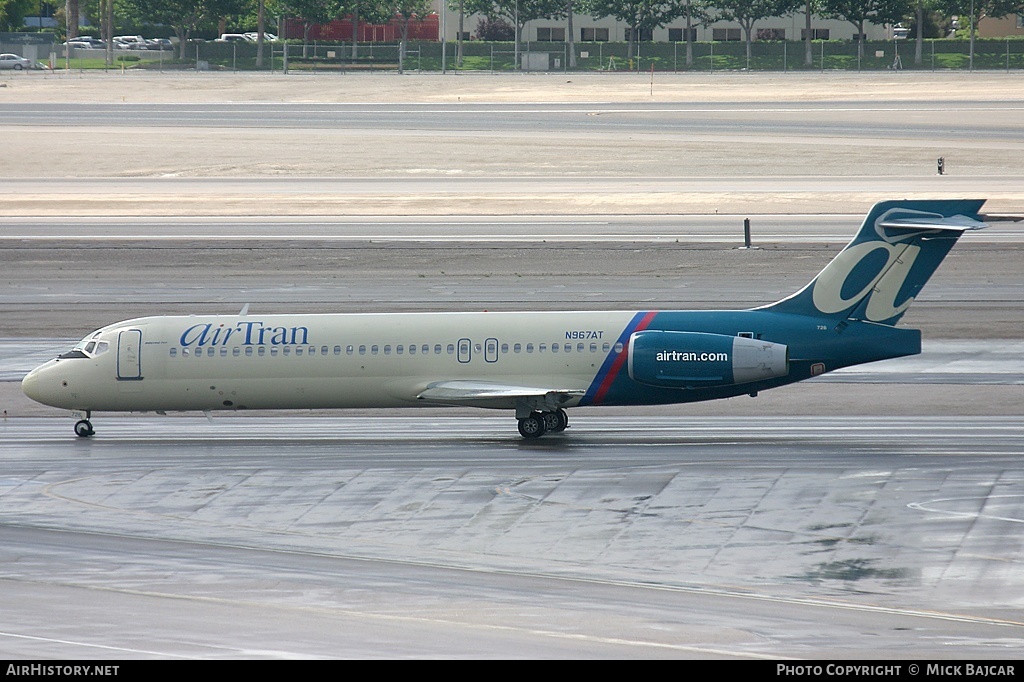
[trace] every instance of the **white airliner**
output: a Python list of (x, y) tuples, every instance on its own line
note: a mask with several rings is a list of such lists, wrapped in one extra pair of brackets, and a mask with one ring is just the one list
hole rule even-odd
[(809, 378), (844, 366), (920, 353), (920, 331), (895, 326), (962, 232), (983, 227), (980, 200), (886, 201), (873, 207), (854, 240), (803, 289), (778, 303), (751, 310), (729, 311), (515, 312), (262, 315), (146, 317), (111, 324), (87, 336), (72, 350), (31, 371), (21, 383), (26, 396), (48, 405), (85, 413), (73, 429), (79, 437), (93, 436), (93, 411), (155, 411), (362, 408), (452, 405), (514, 410), (522, 437), (533, 438), (567, 428), (567, 407), (682, 403), (746, 395)]

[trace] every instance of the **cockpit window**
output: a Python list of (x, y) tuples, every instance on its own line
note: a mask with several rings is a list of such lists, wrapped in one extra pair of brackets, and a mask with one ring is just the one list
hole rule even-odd
[(59, 359), (84, 358), (91, 358), (102, 354), (108, 351), (110, 347), (108, 341), (100, 341), (94, 340), (99, 333), (92, 335), (81, 341), (70, 351), (59, 356)]

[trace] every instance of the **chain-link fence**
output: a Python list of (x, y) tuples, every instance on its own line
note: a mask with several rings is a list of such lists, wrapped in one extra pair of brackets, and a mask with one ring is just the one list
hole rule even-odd
[(925, 40), (919, 47), (914, 40), (867, 41), (862, 44), (850, 41), (814, 41), (809, 52), (803, 42), (755, 41), (748, 46), (744, 41), (675, 43), (644, 42), (635, 44), (631, 55), (626, 43), (602, 42), (569, 44), (522, 42), (517, 52), (513, 43), (465, 41), (460, 48), (456, 42), (409, 42), (403, 56), (399, 45), (394, 43), (265, 43), (260, 61), (255, 43), (189, 42), (183, 52), (179, 46), (162, 50), (115, 50), (113, 64), (107, 64), (105, 51), (55, 46), (51, 57), (54, 68), (89, 69), (96, 68), (174, 70), (293, 71), (319, 73), (342, 73), (366, 71), (534, 71), (539, 72), (592, 71), (684, 72), (691, 71), (767, 71), (1000, 70), (1024, 70), (1024, 39), (977, 40), (972, 58), (969, 40)]

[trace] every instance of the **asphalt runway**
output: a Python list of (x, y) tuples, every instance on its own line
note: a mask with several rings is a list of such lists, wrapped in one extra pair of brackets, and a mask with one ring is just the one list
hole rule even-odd
[[(922, 356), (860, 367), (748, 398), (679, 407), (573, 410), (567, 432), (529, 443), (518, 436), (512, 415), (453, 409), (336, 413), (95, 416), (96, 437), (75, 439), (70, 415), (30, 403), (17, 388), (22, 373), (100, 325), (150, 313), (269, 311), (729, 308), (761, 305), (801, 288), (849, 240), (871, 202), (893, 197), (986, 196), (994, 213), (1023, 213), (1019, 160), (1024, 138), (1020, 96), (905, 81), (880, 98), (822, 93), (826, 79), (793, 77), (811, 93), (795, 100), (729, 93), (720, 101), (587, 105), (502, 103), (373, 104), (371, 80), (315, 81), (371, 87), (340, 106), (296, 101), (286, 88), (311, 81), (258, 79), (259, 97), (282, 97), (282, 104), (216, 101), (191, 108), (188, 92), (218, 98), (210, 84), (238, 85), (236, 79), (76, 79), (31, 82), (52, 99), (17, 100), (23, 81), (11, 81), (0, 116), (14, 131), (0, 167), (17, 188), (0, 199), (0, 604), (0, 655), (16, 659), (568, 658), (1013, 660), (1024, 645), (1021, 524), (1024, 520), (1021, 229), (1005, 223), (962, 239), (904, 319), (925, 332)], [(108, 98), (70, 106), (65, 86)], [(754, 249), (741, 248), (743, 217), (753, 219)], [(138, 105), (147, 84), (171, 102)], [(46, 151), (75, 138), (77, 157)], [(941, 154), (948, 156), (950, 175), (934, 174)], [(836, 77), (851, 93), (866, 82)]]

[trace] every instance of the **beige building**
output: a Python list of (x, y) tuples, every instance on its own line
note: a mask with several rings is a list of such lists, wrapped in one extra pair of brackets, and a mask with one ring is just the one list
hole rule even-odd
[(981, 20), (978, 25), (978, 35), (983, 38), (1002, 37), (1024, 36), (1024, 15), (1017, 14), (1013, 14), (1002, 18), (986, 18)]
[[(586, 14), (578, 14), (573, 17), (573, 38), (575, 42), (627, 42), (629, 26), (610, 17), (597, 19)], [(781, 40), (798, 41), (803, 39), (805, 20), (802, 12), (790, 16), (764, 19), (754, 24), (754, 40)], [(523, 41), (554, 42), (567, 42), (568, 19), (554, 20), (540, 19), (526, 23), (523, 36)], [(828, 40), (851, 40), (856, 38), (856, 27), (850, 22), (813, 16), (811, 24), (812, 38)], [(738, 22), (719, 21), (710, 25), (693, 28), (694, 39), (700, 41), (741, 41), (746, 38)], [(660, 42), (685, 42), (686, 18), (679, 18), (662, 27), (642, 34), (640, 40)], [(448, 10), (440, 22), (445, 38), (450, 41), (458, 38), (459, 13)], [(893, 38), (892, 26), (868, 24), (865, 28), (865, 40), (884, 40)], [(474, 38), (482, 15), (467, 15), (463, 22), (464, 39)], [(437, 2), (437, 11), (441, 13), (444, 2)]]

